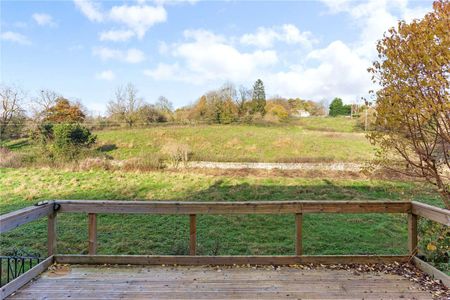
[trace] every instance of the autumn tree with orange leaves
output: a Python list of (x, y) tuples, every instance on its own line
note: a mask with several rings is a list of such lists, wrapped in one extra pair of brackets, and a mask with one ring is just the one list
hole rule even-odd
[(79, 104), (73, 104), (68, 100), (64, 98), (60, 97), (56, 99), (55, 104), (47, 109), (44, 113), (45, 117), (44, 121), (50, 123), (79, 123), (84, 121), (85, 115)]
[(401, 21), (396, 28), (391, 28), (377, 44), (378, 59), (369, 70), (373, 75), (373, 80), (381, 87), (376, 93), (376, 124), (377, 130), (369, 134), (370, 141), (379, 148), (377, 162), (384, 166), (410, 176), (424, 178), (436, 187), (446, 207), (450, 209), (450, 1), (442, 0), (433, 3), (433, 11), (424, 16), (422, 20), (415, 20), (410, 23)]

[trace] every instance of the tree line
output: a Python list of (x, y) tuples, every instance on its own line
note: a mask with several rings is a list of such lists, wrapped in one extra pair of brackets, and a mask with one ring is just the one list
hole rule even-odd
[(303, 113), (314, 116), (326, 115), (327, 111), (325, 104), (298, 98), (284, 98), (276, 96), (266, 99), (266, 95), (263, 81), (258, 79), (251, 89), (243, 86), (237, 87), (231, 83), (226, 83), (221, 86), (202, 95), (194, 104), (175, 109), (170, 101), (161, 95), (155, 103), (147, 103), (134, 85), (130, 83), (119, 87), (115, 90), (114, 95), (107, 105), (106, 116), (92, 116), (79, 101), (67, 99), (63, 95), (51, 90), (42, 90), (29, 101), (22, 89), (14, 86), (0, 85), (1, 104), (0, 123), (0, 140), (15, 138), (35, 132), (44, 124), (71, 123), (83, 123), (91, 129), (98, 129), (114, 127), (135, 127), (167, 122), (186, 123), (214, 123), (218, 124), (268, 122), (278, 123), (286, 121)]

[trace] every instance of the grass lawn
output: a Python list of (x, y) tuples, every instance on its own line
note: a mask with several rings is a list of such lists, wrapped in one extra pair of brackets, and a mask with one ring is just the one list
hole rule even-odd
[[(98, 171), (75, 172), (47, 169), (0, 169), (0, 214), (28, 206), (45, 199), (133, 199), (195, 201), (305, 200), (357, 200), (366, 199), (375, 201), (389, 199), (396, 200), (413, 199), (439, 205), (440, 201), (434, 193), (421, 185), (408, 182), (356, 180), (286, 178), (278, 177), (227, 177), (169, 172), (137, 173)], [(304, 253), (310, 254), (407, 254), (407, 225), (406, 216), (393, 214), (348, 214), (306, 214), (304, 220)], [(286, 255), (294, 253), (294, 215), (235, 215), (231, 216), (198, 216), (198, 244), (199, 254)], [(188, 216), (116, 215), (98, 215), (99, 254), (188, 254)], [(58, 218), (58, 253), (74, 254), (87, 252), (87, 216), (82, 214), (61, 214)], [(16, 247), (33, 252), (45, 253), (46, 235), (46, 220), (33, 222), (1, 236), (0, 253), (6, 253)]]
[(188, 144), (192, 152), (191, 160), (209, 161), (299, 162), (308, 161), (318, 162), (337, 161), (363, 161), (371, 157), (373, 153), (373, 148), (362, 133), (348, 132), (332, 132), (312, 130), (308, 130), (301, 126), (292, 125), (278, 126), (221, 125), (200, 125), (196, 126), (178, 126), (158, 127), (142, 129), (102, 131), (97, 132), (99, 142), (113, 149), (106, 153), (117, 159), (124, 159), (155, 154), (167, 143), (174, 141), (181, 144)]

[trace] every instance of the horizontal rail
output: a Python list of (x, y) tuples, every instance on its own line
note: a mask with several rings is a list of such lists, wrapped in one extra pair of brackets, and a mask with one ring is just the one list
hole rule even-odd
[(450, 210), (436, 207), (429, 205), (413, 201), (412, 204), (412, 213), (421, 217), (423, 217), (442, 224), (448, 226), (450, 226)]
[(408, 256), (386, 255), (381, 256), (371, 255), (342, 255), (304, 256), (165, 256), (143, 255), (55, 255), (55, 262), (63, 264), (114, 264), (147, 265), (159, 265), (163, 264), (172, 265), (235, 265), (233, 264), (242, 265), (246, 264), (259, 265), (275, 265), (312, 264), (355, 264), (382, 263), (406, 262), (411, 258)]
[(411, 211), (411, 202), (399, 201), (388, 201), (384, 202), (374, 201), (269, 201), (247, 202), (178, 202), (156, 201), (102, 201), (80, 200), (60, 200), (56, 202), (60, 205), (59, 212), (98, 213), (109, 213), (126, 214), (130, 213), (157, 214), (177, 214), (181, 215), (194, 214), (278, 214), (301, 213), (406, 213)]
[(450, 288), (450, 276), (449, 276), (443, 272), (437, 269), (433, 266), (424, 261), (417, 257), (413, 257), (413, 262), (416, 267), (433, 277), (434, 279), (439, 280), (448, 288)]
[(20, 226), (39, 219), (47, 216), (53, 212), (53, 202), (52, 202), (41, 205), (28, 207), (15, 211), (2, 215), (0, 215), (0, 233), (4, 233)]

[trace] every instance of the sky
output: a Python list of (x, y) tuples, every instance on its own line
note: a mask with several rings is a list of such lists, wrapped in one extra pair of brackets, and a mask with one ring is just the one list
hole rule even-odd
[(352, 1), (348, 0), (282, 1), (133, 0), (123, 1), (64, 0), (41, 1), (0, 0), (0, 80), (2, 84), (20, 86), (30, 99), (42, 89), (54, 90), (67, 98), (79, 100), (92, 114), (103, 114), (117, 87), (129, 83), (135, 84), (145, 102), (154, 103), (159, 96), (165, 96), (177, 107), (192, 104), (203, 94), (228, 82), (249, 87), (259, 78), (264, 81), (267, 96), (297, 97), (317, 101), (330, 101), (335, 97), (340, 97), (347, 103), (357, 102), (372, 89), (376, 89), (367, 71), (376, 57), (376, 42), (388, 28), (396, 25), (399, 19), (408, 21), (422, 17), (432, 9), (432, 1), (386, 0)]

